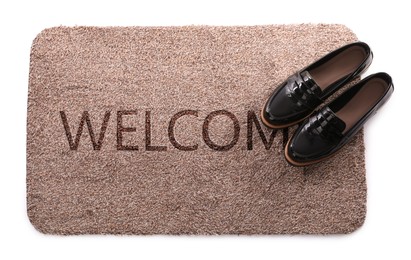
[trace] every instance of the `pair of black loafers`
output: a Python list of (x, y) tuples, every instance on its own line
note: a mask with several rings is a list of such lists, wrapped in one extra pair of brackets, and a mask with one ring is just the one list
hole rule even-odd
[(364, 124), (390, 97), (394, 89), (391, 77), (385, 73), (377, 73), (367, 77), (351, 87), (317, 112), (316, 110), (325, 100), (342, 87), (365, 72), (372, 62), (373, 56), (369, 46), (362, 42), (356, 42), (342, 47), (328, 54), (307, 67), (291, 76), (272, 93), (261, 112), (261, 120), (268, 128), (285, 128), (302, 122), (288, 142), (285, 148), (285, 159), (294, 166), (304, 166), (319, 162), (333, 155), (354, 137)]

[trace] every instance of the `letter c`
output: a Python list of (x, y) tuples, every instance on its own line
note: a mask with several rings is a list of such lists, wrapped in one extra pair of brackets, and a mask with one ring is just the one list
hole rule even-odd
[(198, 149), (198, 144), (193, 145), (189, 146), (186, 146), (179, 144), (175, 138), (174, 131), (175, 124), (177, 120), (178, 119), (183, 116), (188, 115), (192, 115), (198, 117), (198, 112), (194, 110), (183, 110), (173, 115), (169, 123), (168, 129), (168, 133), (169, 139), (172, 145), (176, 148), (183, 151), (193, 151)]

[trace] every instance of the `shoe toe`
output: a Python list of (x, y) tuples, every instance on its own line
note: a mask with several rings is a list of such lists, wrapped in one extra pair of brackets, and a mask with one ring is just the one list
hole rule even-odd
[(313, 135), (307, 131), (302, 130), (300, 131), (296, 130), (298, 134), (294, 135), (287, 145), (286, 150), (286, 159), (291, 163), (295, 165), (307, 165), (311, 163), (319, 160), (327, 154), (332, 148), (332, 144), (328, 142), (322, 138), (316, 135)]
[(288, 95), (287, 90), (287, 82), (285, 82), (279, 88), (268, 100), (262, 112), (263, 119), (270, 125), (274, 127), (285, 127), (293, 124), (297, 121), (306, 116), (310, 111), (301, 108), (299, 104)]

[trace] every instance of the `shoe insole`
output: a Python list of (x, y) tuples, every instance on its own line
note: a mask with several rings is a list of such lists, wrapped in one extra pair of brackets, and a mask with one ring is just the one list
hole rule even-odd
[(366, 52), (362, 47), (358, 46), (354, 46), (340, 53), (330, 60), (319, 66), (309, 71), (310, 74), (317, 84), (323, 90), (336, 81), (349, 74), (355, 71), (361, 63), (365, 60), (366, 56)]
[(339, 118), (345, 122), (346, 126), (343, 132), (343, 134), (350, 130), (354, 124), (360, 120), (380, 99), (384, 94), (388, 86), (386, 82), (383, 79), (377, 78), (366, 83), (354, 96), (348, 103), (337, 112), (335, 113)]

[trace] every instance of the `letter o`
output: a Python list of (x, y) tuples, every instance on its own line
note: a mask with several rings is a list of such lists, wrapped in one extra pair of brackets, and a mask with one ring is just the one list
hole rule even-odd
[[(238, 141), (239, 138), (240, 128), (239, 122), (235, 115), (230, 112), (226, 110), (219, 110), (211, 112), (206, 118), (205, 118), (202, 129), (202, 133), (204, 142), (212, 149), (218, 151), (227, 151), (231, 149)], [(233, 138), (229, 144), (225, 145), (220, 145), (216, 144), (210, 139), (209, 132), (209, 125), (212, 119), (219, 115), (223, 115), (229, 117), (233, 122), (234, 130), (234, 134)]]

